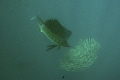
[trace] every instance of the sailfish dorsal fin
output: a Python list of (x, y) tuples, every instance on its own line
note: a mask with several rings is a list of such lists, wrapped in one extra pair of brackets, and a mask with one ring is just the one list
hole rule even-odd
[(47, 28), (51, 30), (51, 32), (52, 32), (57, 35), (66, 40), (70, 37), (72, 32), (68, 30), (60, 24), (58, 20), (56, 19), (50, 19), (46, 21), (45, 24)]

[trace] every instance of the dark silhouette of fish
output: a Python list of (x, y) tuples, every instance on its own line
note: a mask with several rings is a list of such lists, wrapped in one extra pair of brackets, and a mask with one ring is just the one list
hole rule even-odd
[(51, 45), (46, 47), (50, 47), (45, 51), (47, 51), (54, 48), (58, 46), (58, 50), (59, 50), (61, 46), (66, 47), (71, 47), (67, 42), (67, 41), (71, 35), (72, 33), (72, 32), (68, 30), (60, 24), (58, 20), (56, 19), (50, 19), (44, 22), (43, 22), (39, 16), (38, 15), (36, 16), (38, 23), (38, 24), (40, 28), (41, 32), (42, 32), (54, 43), (56, 43), (56, 45)]

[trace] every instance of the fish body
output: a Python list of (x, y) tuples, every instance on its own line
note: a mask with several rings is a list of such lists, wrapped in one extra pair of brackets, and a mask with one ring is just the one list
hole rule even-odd
[[(66, 47), (70, 47), (70, 46), (67, 42), (68, 38), (70, 37), (72, 32), (63, 27), (58, 21), (57, 19), (53, 20), (53, 19), (48, 20), (45, 22), (42, 21), (38, 15), (36, 16), (41, 33), (42, 32), (54, 43), (59, 46), (60, 49), (60, 46)], [(55, 47), (57, 47), (53, 45), (47, 47), (50, 47), (52, 50), (52, 46), (54, 48)]]

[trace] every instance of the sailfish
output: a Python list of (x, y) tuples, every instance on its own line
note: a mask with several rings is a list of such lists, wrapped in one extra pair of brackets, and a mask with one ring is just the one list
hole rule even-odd
[(71, 35), (73, 33), (69, 30), (68, 30), (60, 24), (60, 22), (56, 19), (52, 19), (46, 20), (44, 23), (39, 16), (38, 14), (36, 17), (41, 33), (42, 32), (54, 43), (56, 44), (52, 45), (46, 46), (49, 47), (46, 51), (47, 51), (54, 48), (58, 46), (58, 50), (59, 50), (61, 46), (66, 47), (71, 47), (67, 42), (67, 41)]

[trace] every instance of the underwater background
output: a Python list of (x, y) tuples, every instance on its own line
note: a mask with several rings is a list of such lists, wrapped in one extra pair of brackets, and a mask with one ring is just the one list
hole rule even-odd
[[(120, 80), (120, 1), (118, 0), (62, 0), (0, 0), (0, 80)], [(44, 34), (39, 31), (39, 27), (36, 19), (30, 20), (34, 17), (39, 14), (40, 18), (44, 21), (48, 19), (58, 19), (61, 24), (66, 28), (73, 32), (72, 33), (72, 34), (68, 41), (69, 44), (74, 47), (74, 46), (78, 45), (79, 40), (82, 39), (86, 39), (91, 37), (95, 39), (101, 46), (97, 53), (97, 58), (94, 63), (90, 67), (83, 71), (74, 72), (70, 72), (65, 70), (60, 69), (60, 61), (64, 56), (64, 54), (68, 52), (71, 48), (61, 47), (59, 51), (55, 48), (49, 51), (45, 51), (47, 47), (46, 46), (53, 44)]]

